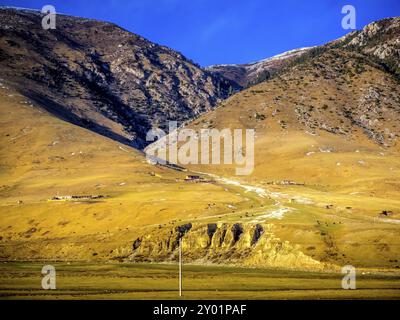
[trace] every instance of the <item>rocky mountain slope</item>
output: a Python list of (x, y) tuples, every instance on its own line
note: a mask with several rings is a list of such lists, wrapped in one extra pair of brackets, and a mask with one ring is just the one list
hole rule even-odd
[(311, 49), (312, 48), (300, 48), (302, 49), (297, 49), (286, 52), (261, 61), (246, 64), (216, 65), (205, 68), (215, 75), (219, 75), (232, 81), (243, 88), (253, 85), (266, 80), (271, 76), (293, 60), (294, 58), (299, 57)]
[(369, 24), (362, 30), (352, 32), (345, 36), (324, 46), (303, 48), (291, 50), (261, 61), (245, 64), (230, 64), (214, 65), (207, 68), (211, 73), (222, 76), (233, 81), (243, 88), (257, 84), (268, 79), (286, 67), (290, 68), (292, 63), (297, 63), (298, 59), (307, 54), (314, 49), (317, 51), (325, 47), (333, 47), (337, 46), (351, 50), (357, 51), (369, 56), (385, 66), (387, 70), (400, 76), (400, 45), (398, 36), (399, 32), (399, 19), (388, 18)]
[(349, 35), (342, 40), (347, 44), (344, 45), (346, 49), (354, 49), (373, 58), (376, 61), (384, 65), (387, 70), (388, 71), (400, 77), (400, 41), (399, 37), (400, 29), (400, 18), (388, 18), (369, 24), (362, 30)]
[(142, 148), (146, 144), (145, 133), (152, 127), (166, 128), (168, 119), (183, 122), (215, 107), (219, 100), (227, 97), (232, 83), (205, 71), (179, 53), (168, 48), (153, 43), (110, 23), (62, 15), (57, 15), (56, 30), (43, 30), (41, 25), (42, 13), (31, 10), (20, 10), (0, 7), (0, 64), (2, 80), (58, 117), (138, 148)]
[(216, 118), (221, 114), (230, 114), (238, 118), (240, 126), (258, 129), (259, 133), (277, 127), (281, 130), (300, 130), (312, 135), (325, 131), (349, 139), (360, 130), (373, 142), (386, 147), (395, 146), (400, 134), (399, 120), (400, 110), (399, 77), (398, 73), (400, 53), (400, 17), (375, 22), (365, 27), (362, 31), (354, 32), (340, 39), (323, 46), (310, 49), (290, 61), (267, 81), (243, 91), (223, 103), (221, 109), (209, 114), (209, 118)]

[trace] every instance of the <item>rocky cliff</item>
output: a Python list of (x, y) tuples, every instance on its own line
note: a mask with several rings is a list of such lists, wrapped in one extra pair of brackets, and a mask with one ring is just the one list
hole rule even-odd
[(189, 223), (171, 228), (165, 227), (138, 238), (132, 243), (132, 251), (128, 259), (135, 262), (146, 261), (158, 262), (177, 261), (179, 241), (182, 238), (182, 253), (185, 263), (218, 264), (226, 264), (255, 267), (272, 267), (321, 269), (325, 265), (300, 252), (299, 247), (276, 237), (273, 232), (273, 224), (232, 223), (193, 224)]

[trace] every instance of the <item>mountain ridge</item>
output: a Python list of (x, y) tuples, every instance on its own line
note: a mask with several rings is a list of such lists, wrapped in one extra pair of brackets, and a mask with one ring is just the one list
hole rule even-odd
[(235, 82), (243, 88), (253, 85), (268, 79), (270, 74), (281, 68), (287, 63), (294, 58), (300, 56), (314, 47), (305, 47), (303, 48), (293, 49), (258, 61), (242, 64), (219, 64), (206, 67), (207, 70), (215, 74), (220, 75)]

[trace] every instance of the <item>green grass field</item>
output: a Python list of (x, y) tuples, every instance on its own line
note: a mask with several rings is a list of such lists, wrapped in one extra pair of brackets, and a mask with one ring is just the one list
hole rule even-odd
[(400, 278), (398, 274), (385, 273), (375, 274), (370, 273), (357, 275), (357, 290), (343, 290), (341, 286), (342, 275), (338, 273), (326, 273), (276, 270), (268, 269), (250, 269), (208, 266), (183, 266), (183, 297), (179, 298), (178, 287), (178, 265), (162, 264), (77, 264), (54, 263), (57, 274), (57, 290), (42, 290), (41, 285), (41, 270), (44, 263), (2, 263), (0, 267), (0, 299), (7, 299), (400, 299)]

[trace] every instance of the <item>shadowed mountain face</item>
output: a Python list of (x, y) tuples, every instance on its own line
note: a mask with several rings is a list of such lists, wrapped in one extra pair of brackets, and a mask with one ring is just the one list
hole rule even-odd
[(168, 120), (186, 121), (203, 112), (211, 110), (221, 98), (227, 98), (231, 83), (207, 72), (177, 52), (165, 47), (154, 44), (113, 24), (109, 23), (61, 15), (57, 15), (56, 30), (43, 30), (41, 24), (43, 14), (29, 10), (21, 10), (0, 8), (0, 59), (1, 77), (10, 85), (60, 118), (82, 126), (140, 149), (146, 145), (145, 134), (152, 127), (166, 128)]

